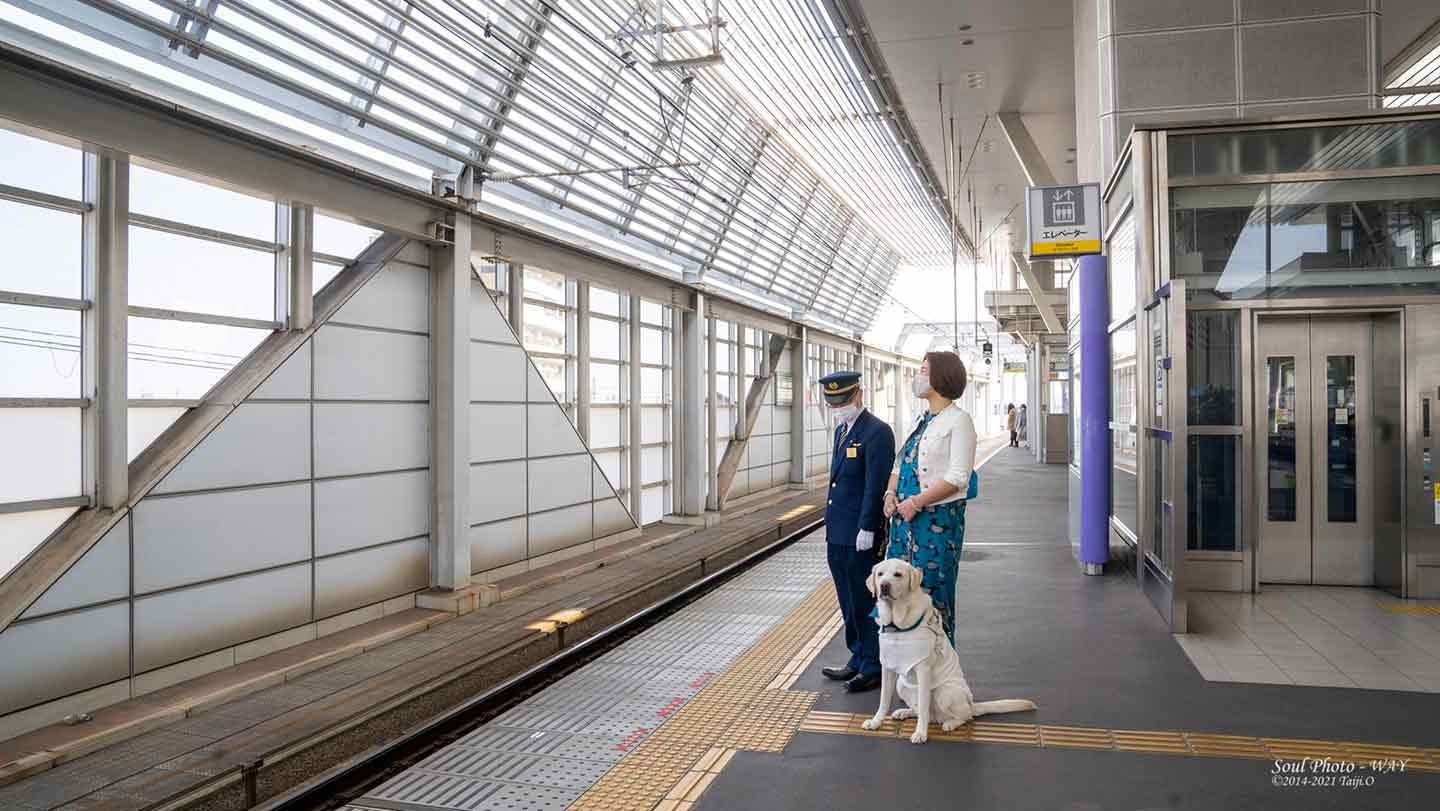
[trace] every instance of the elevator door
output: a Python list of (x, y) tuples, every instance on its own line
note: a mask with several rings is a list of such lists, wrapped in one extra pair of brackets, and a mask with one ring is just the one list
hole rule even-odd
[(1366, 585), (1373, 583), (1373, 499), (1371, 411), (1371, 322), (1369, 317), (1313, 317), (1261, 319), (1256, 392), (1262, 399), (1259, 412), (1265, 445), (1260, 498), (1261, 509), (1259, 557), (1261, 582)]

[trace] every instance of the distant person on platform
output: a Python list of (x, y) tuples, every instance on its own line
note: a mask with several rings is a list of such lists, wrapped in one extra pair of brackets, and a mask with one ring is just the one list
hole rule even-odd
[(842, 371), (823, 376), (818, 382), (835, 424), (826, 511), (827, 558), (844, 621), (845, 641), (851, 657), (844, 666), (823, 667), (825, 677), (844, 682), (847, 692), (862, 692), (878, 688), (881, 678), (878, 644), (878, 627), (871, 614), (876, 602), (865, 583), (873, 566), (884, 555), (886, 519), (883, 513), (886, 486), (895, 458), (895, 441), (891, 427), (864, 408), (859, 372)]
[(1018, 438), (1019, 442), (1023, 444), (1028, 444), (1027, 431), (1027, 406), (1024, 404), (1020, 404), (1017, 422)]
[(1019, 416), (1015, 405), (1012, 403), (1007, 405), (1006, 422), (1006, 429), (1010, 436), (1009, 447), (1019, 447), (1018, 438), (1018, 422)]

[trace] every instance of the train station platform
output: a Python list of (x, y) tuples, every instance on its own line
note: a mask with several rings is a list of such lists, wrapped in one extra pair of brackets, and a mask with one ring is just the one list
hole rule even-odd
[(653, 524), (631, 541), (493, 583), (494, 604), (463, 614), (414, 608), (99, 711), (85, 723), (47, 727), (0, 743), (0, 810), (21, 811), (52, 809), (246, 808), (438, 713), (704, 576), (820, 519), (821, 491), (778, 489), (739, 499), (704, 526)]
[(907, 742), (914, 722), (889, 722), (878, 732), (864, 732), (859, 723), (873, 713), (878, 693), (852, 695), (819, 674), (821, 666), (843, 660), (839, 619), (818, 533), (797, 543), (361, 797), (350, 800), (349, 811), (422, 811), (517, 808), (587, 811), (949, 807), (1023, 809), (1200, 808), (1415, 808), (1440, 801), (1440, 695), (1416, 692), (1209, 681), (1200, 674), (1126, 573), (1081, 578), (1064, 533), (1064, 467), (1035, 464), (1024, 451), (1005, 449), (985, 465), (985, 497), (971, 505), (959, 586), (958, 647), (976, 699), (1029, 698), (1040, 705), (1034, 713), (987, 717), (948, 734), (934, 729), (924, 747)]

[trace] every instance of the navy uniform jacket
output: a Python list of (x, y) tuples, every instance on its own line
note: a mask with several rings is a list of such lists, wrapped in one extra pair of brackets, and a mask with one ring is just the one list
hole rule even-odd
[(876, 545), (882, 544), (881, 532), (885, 523), (883, 511), (884, 494), (895, 458), (895, 442), (893, 432), (889, 425), (872, 415), (867, 408), (858, 415), (853, 426), (838, 447), (834, 444), (836, 429), (831, 429), (832, 458), (826, 516), (827, 543), (853, 546), (859, 529), (876, 532)]

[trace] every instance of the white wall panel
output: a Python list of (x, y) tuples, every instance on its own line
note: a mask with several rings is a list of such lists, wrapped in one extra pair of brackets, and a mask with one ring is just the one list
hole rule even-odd
[(48, 589), (42, 595), (21, 617), (27, 618), (125, 597), (129, 594), (130, 572), (130, 547), (129, 538), (130, 516), (126, 515)]
[(769, 404), (765, 404), (760, 407), (755, 424), (752, 430), (752, 434), (768, 435), (773, 432), (774, 418), (774, 406)]
[(321, 477), (425, 467), (429, 465), (429, 404), (359, 403), (316, 403), (315, 408), (315, 474)]
[(426, 336), (326, 325), (318, 331), (314, 339), (314, 397), (320, 399), (429, 400), (429, 340)]
[(589, 454), (582, 455), (529, 460), (529, 508), (531, 512), (591, 501), (592, 497), (592, 483), (591, 479), (593, 464)]
[(123, 603), (12, 625), (0, 634), (0, 714), (5, 713), (124, 678), (129, 674), (129, 606)]
[(533, 405), (529, 405), (528, 418), (529, 453), (530, 457), (577, 453), (584, 452), (585, 448), (574, 427), (562, 409), (555, 405)]
[(320, 481), (315, 484), (315, 550), (317, 557), (429, 533), (431, 515), (429, 470), (413, 471)]
[(470, 533), (472, 573), (489, 570), (524, 560), (526, 556), (526, 517), (517, 518), (471, 528)]
[(470, 462), (479, 462), (525, 458), (526, 454), (526, 405), (514, 404), (470, 404)]
[(788, 462), (791, 456), (789, 439), (788, 435), (782, 434), (775, 434), (766, 438), (771, 450), (771, 463)]
[(533, 557), (563, 549), (592, 540), (592, 505), (587, 503), (577, 506), (529, 516), (529, 554)]
[(306, 399), (310, 398), (311, 382), (311, 355), (312, 343), (308, 340), (284, 362), (279, 369), (272, 373), (250, 397), (251, 400), (279, 399)]
[(530, 365), (523, 349), (517, 346), (509, 346), (472, 342), (470, 346), (470, 400), (478, 401), (524, 402), (524, 385), (526, 370)]
[(470, 523), (474, 524), (522, 515), (526, 512), (526, 461), (471, 465), (469, 479)]
[(770, 445), (768, 435), (755, 436), (746, 444), (747, 468), (762, 466), (767, 466), (772, 462)]
[(303, 560), (310, 556), (310, 483), (295, 484), (145, 499), (134, 509), (134, 580), (137, 594)]
[(297, 565), (138, 599), (135, 603), (135, 669), (139, 673), (290, 628), (310, 620), (311, 584), (311, 565), (305, 563)]
[(152, 492), (164, 493), (307, 479), (310, 475), (310, 406), (305, 403), (246, 403), (241, 404), (168, 474)]
[(428, 270), (391, 262), (343, 305), (332, 319), (333, 323), (344, 323), (420, 332), (429, 332), (429, 313)]
[(471, 288), (470, 335), (472, 339), (517, 344), (519, 343), (504, 317), (480, 282), (474, 281)]
[(410, 592), (424, 589), (429, 582), (429, 537), (365, 550), (315, 561), (316, 618), (320, 619)]
[(527, 379), (527, 398), (530, 403), (557, 403), (557, 398), (549, 388), (544, 379), (539, 372), (527, 359), (525, 363)]
[(615, 498), (594, 503), (594, 533), (597, 538), (603, 537), (635, 528), (634, 523), (623, 505)]
[[(608, 499), (616, 497), (614, 487), (611, 483), (612, 479), (606, 472), (599, 456), (597, 455), (592, 474), (592, 497), (596, 499)], [(619, 453), (612, 453), (605, 456), (617, 457)], [(615, 459), (616, 464), (618, 468), (618, 459)], [(607, 459), (603, 461), (611, 461)]]

